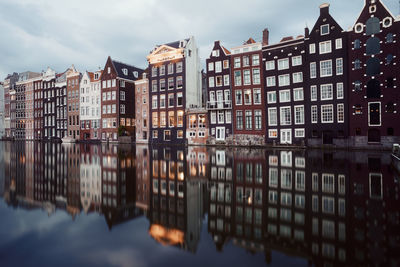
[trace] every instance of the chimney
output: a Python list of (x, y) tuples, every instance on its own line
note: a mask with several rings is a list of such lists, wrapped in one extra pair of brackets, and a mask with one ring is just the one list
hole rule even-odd
[(328, 3), (323, 3), (325, 4), (321, 4), (320, 7), (320, 12), (321, 16), (323, 15), (327, 15), (329, 14), (329, 10), (330, 4)]
[(267, 46), (269, 43), (269, 32), (268, 28), (264, 29), (263, 32), (262, 45)]
[(310, 32), (308, 27), (306, 27), (305, 30), (305, 38), (308, 38), (309, 36), (309, 34)]

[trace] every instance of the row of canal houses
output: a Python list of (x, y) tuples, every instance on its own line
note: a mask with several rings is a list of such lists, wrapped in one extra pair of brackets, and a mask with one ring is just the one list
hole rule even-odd
[(244, 44), (228, 50), (217, 40), (205, 64), (206, 72), (202, 74), (198, 50), (194, 37), (156, 46), (147, 57), (149, 66), (143, 69), (113, 60), (109, 56), (103, 70), (81, 74), (73, 66), (60, 75), (51, 69), (41, 73), (28, 72), (10, 75), (4, 80), (6, 137), (25, 139), (100, 141), (177, 144), (280, 145), (303, 145), (311, 146), (332, 145), (346, 147), (384, 147), (400, 141), (400, 127), (395, 123), (398, 119), (397, 104), (400, 94), (397, 90), (400, 20), (393, 15), (380, 0), (365, 0), (364, 8), (354, 24), (348, 30), (344, 30), (329, 13), (330, 4), (321, 4), (320, 15), (312, 29), (305, 28), (304, 34), (294, 37), (285, 37), (279, 43), (271, 44), (269, 40), (269, 29), (264, 29), (261, 43), (250, 38)]

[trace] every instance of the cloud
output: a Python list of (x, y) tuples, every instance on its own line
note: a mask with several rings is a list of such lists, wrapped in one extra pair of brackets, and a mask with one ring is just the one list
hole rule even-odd
[[(164, 1), (158, 0), (120, 0), (116, 1), (94, 0), (81, 1), (77, 0), (64, 1), (60, 0), (1, 0), (0, 5), (0, 25), (2, 41), (0, 45), (0, 79), (4, 78), (9, 73), (29, 70), (38, 72), (50, 66), (61, 72), (73, 64), (82, 72), (86, 70), (93, 70), (104, 66), (107, 56), (111, 55), (115, 59), (142, 67), (147, 67), (146, 56), (156, 45), (192, 36), (196, 36), (203, 64), (214, 41), (219, 39), (228, 48), (239, 45), (251, 36), (257, 40), (261, 40), (261, 31), (268, 26), (270, 30), (271, 42), (278, 42), (283, 36), (303, 34), (306, 25), (311, 28), (319, 14), (319, 6), (322, 1), (312, 0), (300, 2), (296, 0), (251, 0), (236, 2), (225, 0), (213, 0), (195, 1), (173, 0)], [(363, 5), (363, 1), (336, 0), (331, 6), (331, 15), (347, 30), (354, 22)], [(398, 9), (394, 0), (384, 0), (393, 12)]]

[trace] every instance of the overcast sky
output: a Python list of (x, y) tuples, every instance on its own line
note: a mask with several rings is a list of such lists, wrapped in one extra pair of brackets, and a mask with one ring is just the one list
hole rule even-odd
[[(220, 0), (204, 0), (200, 1), (180, 0), (52, 0), (0, 0), (0, 80), (4, 79), (7, 73), (29, 71), (41, 72), (49, 66), (62, 73), (73, 63), (82, 73), (86, 70), (92, 71), (104, 66), (108, 55), (117, 60), (144, 68), (147, 64), (146, 57), (155, 45), (195, 36), (199, 47), (202, 64), (209, 54), (214, 40), (221, 40), (222, 44), (228, 48), (239, 45), (250, 37), (260, 42), (263, 28), (269, 27), (270, 33), (270, 42), (275, 43), (285, 36), (296, 36), (304, 33), (304, 28), (307, 24), (311, 29), (319, 15), (319, 5), (324, 1), (314, 0), (250, 0), (242, 1)], [(344, 29), (348, 29), (354, 23), (364, 4), (364, 0), (334, 0), (331, 5), (331, 13)], [(399, 12), (399, 0), (382, 0), (396, 16)]]

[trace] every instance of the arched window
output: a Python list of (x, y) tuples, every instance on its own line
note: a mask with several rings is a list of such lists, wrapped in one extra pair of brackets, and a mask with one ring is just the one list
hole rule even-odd
[(360, 49), (361, 45), (361, 41), (358, 39), (357, 38), (354, 42), (354, 49)]
[(372, 58), (368, 59), (367, 64), (367, 72), (366, 70), (367, 75), (372, 76), (376, 76), (380, 74), (380, 63), (379, 59), (375, 57), (376, 58)]
[(361, 91), (362, 90), (361, 87), (361, 82), (359, 81), (355, 81), (354, 86), (355, 91)]
[(386, 58), (386, 65), (390, 65), (393, 61), (393, 57), (394, 58), (392, 54), (388, 54)]
[(380, 98), (381, 94), (380, 85), (379, 81), (372, 79), (367, 84), (367, 98)]
[(360, 69), (361, 67), (361, 61), (358, 59), (357, 58), (354, 62), (354, 69)]
[(379, 38), (375, 37), (372, 37), (368, 39), (366, 43), (366, 51), (367, 55), (372, 55), (379, 54), (380, 52), (380, 42)]
[(378, 18), (376, 17), (371, 17), (371, 18), (367, 20), (366, 25), (366, 33), (367, 35), (371, 35), (376, 34), (380, 32), (380, 22)]
[(393, 34), (392, 33), (388, 33), (386, 36), (386, 42), (389, 43), (393, 43)]

